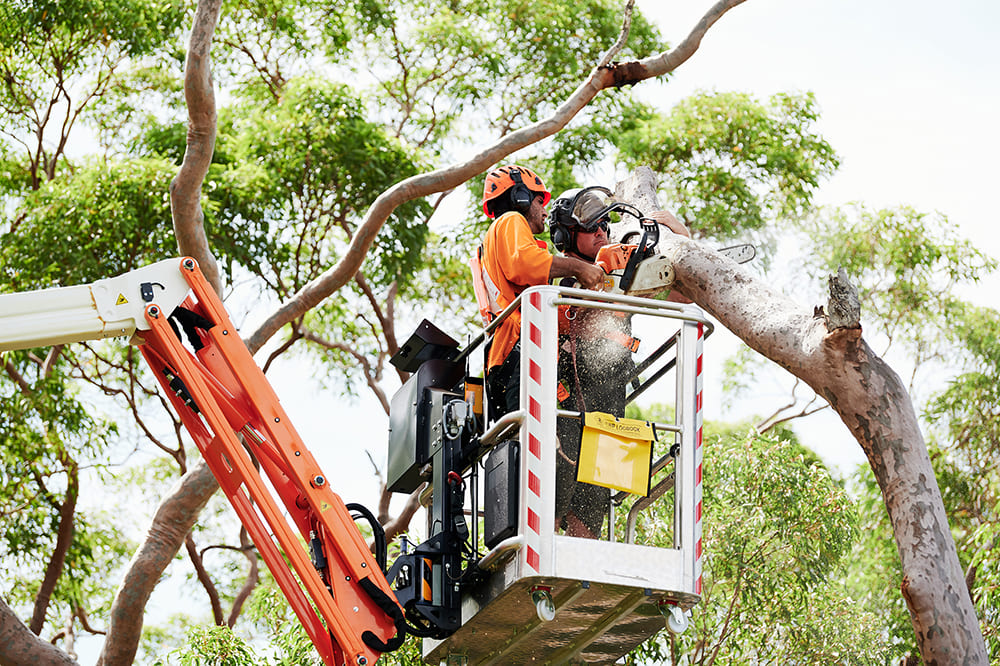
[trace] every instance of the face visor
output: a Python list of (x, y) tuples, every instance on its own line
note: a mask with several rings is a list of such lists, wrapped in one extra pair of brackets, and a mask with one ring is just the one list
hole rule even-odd
[(615, 200), (611, 192), (606, 188), (597, 186), (582, 189), (576, 196), (572, 208), (572, 219), (578, 231), (593, 232), (601, 228), (607, 232), (609, 224), (622, 221), (623, 216), (631, 216), (640, 221), (644, 215), (633, 206)]

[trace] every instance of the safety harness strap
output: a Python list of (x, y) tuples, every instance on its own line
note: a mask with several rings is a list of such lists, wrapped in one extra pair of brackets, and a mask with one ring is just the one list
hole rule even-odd
[(479, 245), (475, 253), (469, 262), (472, 275), (474, 292), (483, 322), (485, 326), (492, 322), (502, 311), (498, 301), (500, 291), (482, 264), (483, 245)]

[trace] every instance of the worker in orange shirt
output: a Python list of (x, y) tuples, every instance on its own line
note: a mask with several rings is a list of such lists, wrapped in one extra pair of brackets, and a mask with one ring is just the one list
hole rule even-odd
[[(478, 255), (482, 281), (489, 304), (483, 318), (496, 317), (528, 287), (547, 284), (558, 278), (573, 277), (584, 288), (595, 288), (603, 284), (604, 271), (594, 264), (574, 257), (552, 255), (544, 244), (533, 237), (546, 230), (546, 208), (551, 196), (541, 178), (528, 168), (509, 164), (491, 171), (486, 177), (483, 198), (483, 212), (494, 221), (488, 229)], [(520, 311), (515, 311), (494, 332), (487, 356), (486, 389), (490, 402), (490, 418), (494, 419), (517, 409), (519, 400), (520, 368)]]

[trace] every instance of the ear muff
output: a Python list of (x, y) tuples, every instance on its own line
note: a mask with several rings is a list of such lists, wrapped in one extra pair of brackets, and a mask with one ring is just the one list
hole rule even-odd
[(571, 234), (562, 225), (552, 225), (550, 232), (552, 241), (557, 250), (561, 252), (565, 251), (569, 247), (571, 240)]
[(572, 213), (575, 196), (570, 196), (570, 192), (566, 192), (553, 201), (549, 214), (549, 225), (550, 237), (557, 250), (561, 252), (566, 251), (572, 243), (572, 233), (569, 228), (575, 226), (577, 222)]
[(514, 184), (510, 192), (510, 199), (513, 209), (522, 214), (527, 213), (534, 198), (534, 194), (528, 188), (523, 181), (520, 170), (512, 168), (509, 172)]

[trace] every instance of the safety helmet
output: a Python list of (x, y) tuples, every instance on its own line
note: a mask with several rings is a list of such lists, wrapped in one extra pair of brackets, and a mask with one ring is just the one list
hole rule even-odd
[(606, 224), (610, 221), (609, 214), (621, 206), (614, 198), (610, 190), (601, 186), (590, 187), (567, 190), (555, 199), (549, 214), (549, 227), (551, 239), (557, 250), (564, 251), (571, 248), (574, 232), (594, 232), (602, 223)]
[(487, 174), (484, 185), (483, 204), (484, 213), (490, 218), (494, 217), (488, 206), (488, 202), (500, 196), (506, 191), (511, 190), (510, 199), (515, 210), (523, 213), (527, 211), (534, 198), (533, 192), (544, 196), (543, 205), (547, 205), (550, 200), (551, 195), (541, 178), (528, 168), (515, 165), (507, 165), (496, 169)]

